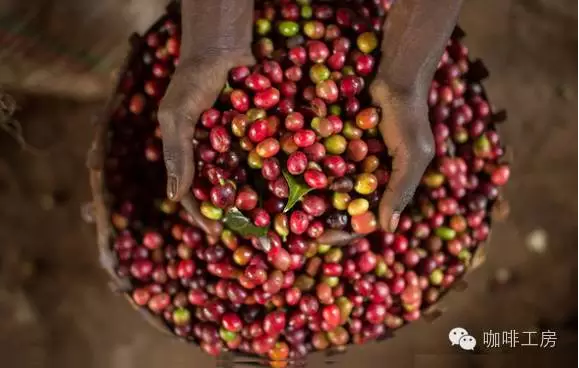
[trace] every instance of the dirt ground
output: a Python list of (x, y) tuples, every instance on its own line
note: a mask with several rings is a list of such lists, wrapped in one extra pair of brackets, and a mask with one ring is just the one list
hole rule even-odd
[[(381, 344), (352, 349), (334, 366), (413, 367), (575, 367), (577, 352), (577, 162), (577, 2), (569, 0), (466, 0), (460, 22), (468, 35), (467, 43), (473, 54), (484, 59), (492, 76), (485, 85), (495, 106), (508, 109), (509, 117), (501, 130), (512, 153), (513, 177), (506, 191), (512, 213), (505, 222), (496, 223), (487, 262), (469, 280), (469, 289), (449, 299), (450, 309), (432, 324), (421, 322), (404, 329), (393, 339)], [(103, 102), (81, 103), (48, 97), (18, 96), (21, 109), (17, 116), (30, 143), (45, 149), (46, 153), (37, 155), (22, 151), (10, 136), (0, 132), (0, 366), (8, 368), (109, 368), (212, 367), (216, 362), (189, 346), (161, 335), (144, 323), (124, 300), (109, 291), (106, 274), (98, 266), (93, 226), (82, 221), (80, 208), (90, 197), (84, 161), (91, 134), (91, 120)], [(517, 330), (522, 344), (527, 340), (524, 331), (556, 331), (557, 347), (484, 348), (483, 333), (489, 331)], [(461, 351), (450, 346), (447, 336), (450, 329), (458, 326), (466, 328), (478, 341), (476, 352)], [(322, 364), (314, 359), (313, 367)]]

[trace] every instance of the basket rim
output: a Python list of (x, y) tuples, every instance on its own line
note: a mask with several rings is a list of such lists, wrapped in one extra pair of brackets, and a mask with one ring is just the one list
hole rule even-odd
[[(135, 304), (131, 296), (132, 284), (128, 277), (123, 278), (118, 276), (115, 271), (118, 261), (111, 247), (112, 225), (110, 221), (110, 209), (107, 205), (108, 194), (105, 182), (104, 164), (107, 152), (107, 140), (111, 114), (120, 105), (123, 96), (119, 91), (120, 84), (122, 77), (128, 70), (135, 57), (142, 48), (142, 37), (134, 32), (129, 41), (130, 49), (126, 58), (118, 73), (111, 95), (105, 104), (102, 114), (94, 121), (95, 131), (87, 156), (86, 165), (88, 169), (97, 237), (96, 241), (99, 251), (100, 264), (110, 276), (112, 289), (126, 298), (129, 302), (145, 319), (151, 325), (164, 334), (184, 341), (188, 340), (175, 335), (170, 329), (159, 317), (148, 310)], [(492, 221), (494, 217), (492, 209), (498, 202), (502, 201), (500, 194), (495, 202), (489, 204), (489, 234), (486, 240), (479, 243), (471, 257), (470, 263), (463, 274), (447, 289), (443, 291), (435, 303), (421, 310), (421, 316), (417, 321), (406, 323), (392, 332), (409, 325), (414, 325), (421, 320), (429, 323), (433, 322), (444, 313), (453, 294), (462, 293), (468, 286), (467, 279), (472, 277), (473, 271), (478, 270), (485, 261), (492, 233)], [(145, 33), (149, 32), (163, 22), (172, 11), (168, 11), (161, 16)], [(482, 95), (488, 101), (485, 89), (481, 79)], [(174, 1), (166, 9), (174, 8)], [(195, 343), (190, 345), (199, 348), (199, 344)], [(460, 31), (464, 34), (461, 28), (457, 26)]]

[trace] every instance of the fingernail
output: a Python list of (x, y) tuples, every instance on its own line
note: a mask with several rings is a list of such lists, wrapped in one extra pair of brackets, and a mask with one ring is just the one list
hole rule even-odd
[(169, 198), (170, 199), (174, 199), (177, 194), (177, 178), (174, 176), (169, 176), (167, 180), (167, 194)]
[(271, 243), (267, 237), (265, 236), (260, 238), (259, 237), (259, 242), (263, 249), (267, 252), (269, 252), (271, 249)]
[(389, 224), (389, 232), (394, 232), (396, 229), (398, 225), (400, 217), (400, 214), (398, 213), (393, 213)]

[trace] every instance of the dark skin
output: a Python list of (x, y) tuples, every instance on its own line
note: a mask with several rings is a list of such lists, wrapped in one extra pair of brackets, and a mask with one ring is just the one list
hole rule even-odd
[[(434, 155), (434, 142), (428, 119), (427, 94), (435, 71), (457, 19), (462, 0), (397, 0), (390, 11), (384, 27), (381, 62), (377, 75), (370, 88), (374, 103), (381, 108), (382, 119), (379, 128), (393, 161), (393, 172), (379, 206), (379, 222), (382, 229), (392, 232), (396, 229), (400, 215), (411, 199), (424, 172)], [(164, 155), (168, 174), (167, 193), (170, 199), (181, 202), (192, 215), (197, 225), (212, 236), (218, 236), (222, 229), (221, 224), (203, 217), (190, 189), (194, 175), (193, 132), (202, 110), (212, 105), (226, 81), (228, 70), (235, 66), (251, 64), (255, 62), (251, 54), (253, 0), (182, 0), (182, 35), (181, 60), (159, 109), (159, 120), (162, 132)], [(341, 231), (327, 231), (317, 240), (321, 243), (338, 245), (347, 243), (356, 236)]]

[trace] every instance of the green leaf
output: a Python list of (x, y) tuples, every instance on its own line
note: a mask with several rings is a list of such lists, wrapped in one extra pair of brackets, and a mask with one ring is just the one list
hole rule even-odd
[(242, 236), (251, 236), (262, 237), (266, 235), (268, 230), (266, 227), (258, 227), (253, 224), (250, 219), (246, 217), (243, 213), (236, 208), (232, 208), (227, 211), (223, 220), (226, 227)]
[(288, 201), (283, 211), (284, 213), (288, 211), (295, 206), (295, 204), (299, 201), (308, 193), (314, 189), (309, 187), (306, 183), (291, 175), (291, 174), (284, 170), (283, 173), (284, 178), (285, 178), (289, 188), (289, 192)]

